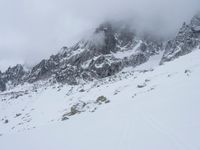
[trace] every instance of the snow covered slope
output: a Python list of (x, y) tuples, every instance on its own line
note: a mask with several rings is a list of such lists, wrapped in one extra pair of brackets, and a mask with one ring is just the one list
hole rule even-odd
[[(200, 150), (200, 122), (199, 118), (200, 110), (199, 92), (200, 86), (200, 50), (198, 49), (187, 55), (161, 66), (156, 65), (161, 61), (150, 60), (149, 65), (136, 68), (128, 68), (113, 76), (89, 82), (83, 82), (82, 84), (70, 86), (57, 84), (52, 86), (47, 84), (41, 87), (39, 81), (33, 85), (26, 84), (9, 91), (0, 94), (0, 149), (5, 150), (82, 150), (134, 150)], [(156, 59), (161, 57), (158, 55)]]

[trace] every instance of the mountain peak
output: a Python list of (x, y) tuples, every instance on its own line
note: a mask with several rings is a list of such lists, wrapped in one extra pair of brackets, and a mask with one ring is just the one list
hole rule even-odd
[(163, 57), (161, 61), (161, 63), (173, 60), (180, 56), (182, 56), (189, 53), (199, 46), (200, 46), (200, 13), (198, 13), (192, 18), (190, 23), (189, 24), (183, 23), (183, 24), (178, 33), (176, 37), (172, 40), (168, 41), (168, 42), (165, 48), (165, 52)]
[(59, 53), (50, 57), (49, 59), (43, 60), (32, 68), (30, 72), (25, 71), (22, 65), (18, 65), (11, 67), (5, 72), (0, 74), (0, 82), (1, 86), (0, 91), (6, 90), (6, 85), (10, 80), (13, 85), (23, 84), (25, 82), (32, 83), (38, 81), (50, 80), (54, 83), (57, 82), (65, 84), (66, 83), (70, 85), (78, 84), (83, 81), (87, 81), (111, 76), (119, 72), (126, 67), (135, 67), (148, 61), (153, 56), (159, 53), (163, 50), (165, 50), (161, 63), (172, 60), (190, 52), (196, 47), (200, 45), (200, 34), (199, 30), (200, 22), (200, 15), (195, 15), (192, 19), (190, 24), (184, 23), (177, 35), (173, 40), (168, 41), (165, 47), (164, 46), (163, 41), (155, 39), (151, 34), (145, 34), (142, 36), (137, 35), (135, 31), (131, 29), (131, 27), (124, 23), (119, 23), (105, 22), (99, 25), (94, 32), (91, 37), (85, 39), (78, 42), (73, 47), (63, 47)]

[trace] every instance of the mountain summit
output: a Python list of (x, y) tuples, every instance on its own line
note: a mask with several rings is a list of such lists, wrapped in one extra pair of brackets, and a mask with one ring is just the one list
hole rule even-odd
[(83, 39), (73, 46), (69, 48), (64, 46), (58, 54), (51, 56), (48, 60), (43, 60), (36, 65), (28, 72), (25, 71), (21, 65), (15, 66), (0, 74), (0, 91), (5, 91), (5, 90), (16, 86), (20, 84), (28, 83), (32, 83), (43, 80), (53, 83), (62, 83), (72, 85), (76, 85), (83, 81), (89, 81), (114, 75), (127, 67), (135, 67), (148, 61), (151, 57), (164, 51), (164, 54), (161, 60), (160, 64), (174, 59), (180, 56), (190, 53), (194, 49), (200, 46), (200, 15), (198, 14), (194, 16), (189, 24), (184, 23), (175, 38), (169, 41), (156, 40), (152, 37), (148, 35), (148, 37), (138, 35), (126, 25), (117, 25), (110, 22), (104, 23), (97, 27), (93, 34), (88, 38)]
[(162, 49), (162, 43), (145, 39), (136, 35), (135, 33), (127, 28), (122, 28), (114, 26), (110, 23), (106, 22), (106, 23), (100, 25), (90, 37), (80, 41), (76, 44), (70, 48), (64, 47), (62, 49), (58, 54), (51, 56), (48, 60), (43, 60), (35, 66), (34, 66), (30, 72), (25, 72), (20, 65), (10, 68), (5, 72), (1, 74), (0, 90), (2, 91), (6, 90), (6, 86), (8, 83), (14, 86), (20, 84), (22, 84), (26, 82), (31, 83), (41, 80), (49, 80), (56, 82), (66, 83), (70, 85), (77, 84), (82, 80), (89, 81), (98, 78), (102, 78), (107, 77), (119, 72), (124, 68), (130, 66), (134, 67), (141, 64), (145, 62), (152, 56), (159, 53)]
[(161, 61), (161, 63), (175, 59), (180, 56), (182, 56), (189, 53), (195, 49), (196, 48), (200, 47), (200, 13), (194, 16), (189, 24), (183, 23), (183, 24), (178, 33), (176, 37), (172, 40), (168, 41), (168, 42), (165, 48), (165, 52), (163, 57)]

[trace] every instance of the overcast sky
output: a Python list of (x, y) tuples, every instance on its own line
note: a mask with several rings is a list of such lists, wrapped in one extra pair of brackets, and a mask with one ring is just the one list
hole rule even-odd
[(139, 29), (145, 29), (147, 28), (163, 36), (173, 35), (184, 21), (189, 21), (194, 14), (196, 12), (200, 10), (200, 0), (0, 0), (0, 69), (3, 70), (10, 65), (18, 63), (34, 64), (43, 58), (47, 58), (52, 54), (58, 52), (62, 46), (69, 46), (76, 42), (102, 22), (109, 19), (122, 20), (137, 20)]

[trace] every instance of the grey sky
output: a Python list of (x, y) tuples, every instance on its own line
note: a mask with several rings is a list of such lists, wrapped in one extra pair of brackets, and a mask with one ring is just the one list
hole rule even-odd
[(156, 32), (163, 36), (168, 36), (175, 32), (179, 28), (183, 21), (188, 21), (200, 8), (200, 0), (122, 0), (0, 0), (0, 69), (4, 69), (10, 65), (17, 63), (25, 63), (32, 64), (38, 62), (40, 59), (45, 58), (54, 53), (58, 52), (61, 47), (71, 45), (93, 29), (100, 23), (105, 20), (112, 19), (119, 20), (117, 19), (134, 20), (137, 24), (139, 30), (148, 29)]

